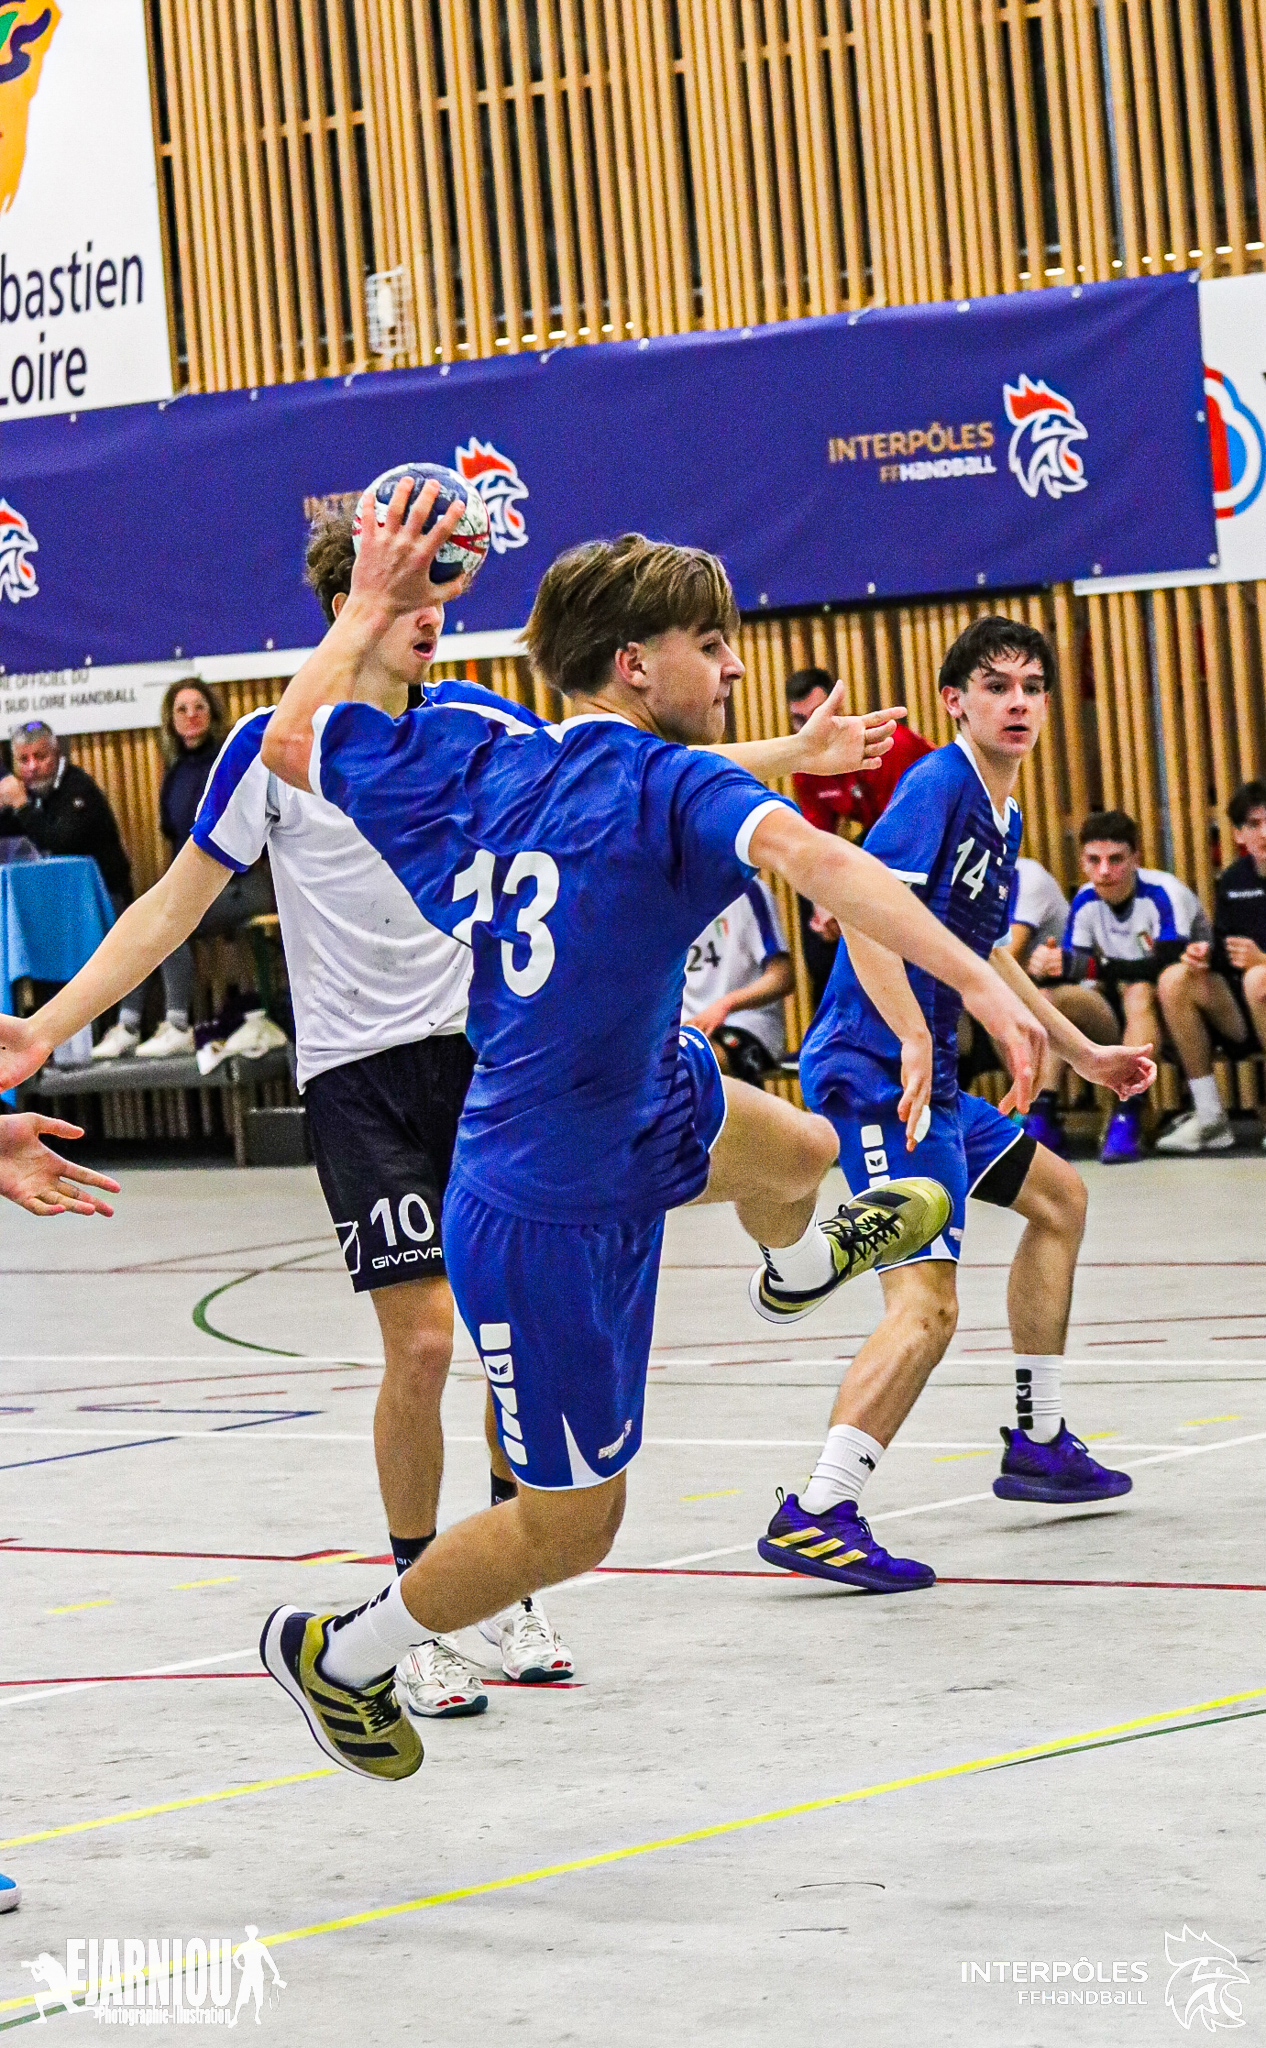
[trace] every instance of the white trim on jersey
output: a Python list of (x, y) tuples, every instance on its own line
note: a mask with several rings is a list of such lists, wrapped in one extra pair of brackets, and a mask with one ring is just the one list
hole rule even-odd
[(749, 866), (753, 865), (750, 852), (751, 839), (761, 820), (772, 812), (789, 808), (784, 799), (772, 798), (759, 802), (748, 814), (738, 832), (734, 841), (736, 855), (743, 864)]

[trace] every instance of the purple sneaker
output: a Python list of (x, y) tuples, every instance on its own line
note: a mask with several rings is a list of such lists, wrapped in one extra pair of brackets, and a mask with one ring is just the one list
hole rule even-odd
[(1026, 1116), (1022, 1125), (1026, 1134), (1061, 1159), (1067, 1157), (1067, 1145), (1063, 1129), (1056, 1115), (1038, 1101)]
[(1142, 1158), (1144, 1154), (1140, 1133), (1138, 1110), (1126, 1104), (1114, 1113), (1107, 1128), (1100, 1156), (1101, 1162), (1105, 1164), (1134, 1162)]
[(806, 1513), (795, 1495), (780, 1496), (778, 1509), (757, 1549), (763, 1559), (783, 1569), (857, 1587), (871, 1593), (893, 1593), (924, 1588), (935, 1584), (934, 1570), (913, 1560), (893, 1557), (877, 1543), (854, 1502), (844, 1501), (814, 1517)]
[(1057, 1504), (1087, 1503), (1116, 1497), (1133, 1490), (1130, 1475), (1103, 1467), (1090, 1457), (1084, 1444), (1070, 1433), (1062, 1421), (1057, 1436), (1049, 1442), (1034, 1441), (1024, 1430), (1002, 1428), (1000, 1432), (1006, 1446), (1001, 1473), (993, 1483), (993, 1491), (998, 1498)]

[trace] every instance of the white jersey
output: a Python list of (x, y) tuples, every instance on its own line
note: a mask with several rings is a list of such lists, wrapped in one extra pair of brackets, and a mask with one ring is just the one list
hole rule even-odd
[(1016, 863), (1016, 888), (1010, 915), (1011, 924), (1022, 924), (1032, 932), (1034, 944), (1062, 944), (1069, 911), (1069, 903), (1054, 877), (1036, 860), (1020, 857)]
[[(743, 892), (698, 938), (688, 953), (682, 1015), (686, 1023), (717, 999), (755, 980), (770, 960), (789, 951), (772, 893), (764, 882), (755, 877)], [(785, 1052), (785, 1015), (781, 997), (766, 1005), (732, 1012), (728, 1023), (757, 1037), (774, 1062), (782, 1059)]]
[(1102, 900), (1091, 886), (1083, 887), (1074, 899), (1066, 926), (1064, 946), (1074, 951), (1092, 954), (1103, 962), (1147, 962), (1160, 944), (1175, 947), (1181, 942), (1206, 939), (1211, 935), (1211, 924), (1196, 894), (1168, 872), (1139, 868), (1135, 892), (1125, 903), (1115, 907)]
[(397, 877), (344, 813), (320, 796), (297, 790), (267, 771), (259, 755), (271, 711), (265, 708), (238, 721), (213, 767), (191, 834), (203, 852), (241, 873), (269, 851), (296, 1021), (298, 1084), (301, 1090), (314, 1075), (393, 1047), (465, 1029), (472, 952), (426, 921)]

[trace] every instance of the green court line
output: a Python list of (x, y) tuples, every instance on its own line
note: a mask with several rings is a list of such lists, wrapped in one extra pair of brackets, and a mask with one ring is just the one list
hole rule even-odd
[[(210, 1304), (225, 1293), (251, 1279), (278, 1268), (263, 1268), (242, 1274), (208, 1292), (192, 1308), (192, 1321), (199, 1331), (215, 1339), (255, 1352), (292, 1358), (303, 1358), (305, 1354), (238, 1338), (211, 1324), (206, 1312)], [(282, 1261), (283, 1265), (292, 1261)]]
[(1234, 1721), (1266, 1715), (1266, 1707), (1184, 1722), (1171, 1726), (1115, 1736), (1091, 1742), (1073, 1743), (1029, 1756), (1018, 1757), (993, 1766), (994, 1770), (1010, 1769), (1087, 1751), (1166, 1736)]

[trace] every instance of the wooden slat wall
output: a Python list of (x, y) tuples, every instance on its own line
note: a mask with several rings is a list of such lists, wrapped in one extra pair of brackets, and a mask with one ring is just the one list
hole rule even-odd
[[(155, 87), (181, 375), (193, 391), (367, 369), (362, 274), (403, 264), (411, 271), (417, 327), (409, 362), (670, 332), (1199, 266), (1207, 276), (1260, 268), (1266, 204), (1266, 0), (826, 0), (161, 0), (150, 0)], [(1219, 850), (1218, 820), (1235, 782), (1266, 764), (1263, 700), (1266, 585), (1077, 600), (1064, 588), (1014, 606), (1054, 635), (1063, 673), (1049, 732), (1023, 786), (1029, 849), (1071, 883), (1075, 826), (1092, 802), (1119, 803), (1140, 815), (1147, 860), (1174, 867), (1207, 897)], [(844, 675), (856, 704), (904, 700), (923, 731), (944, 733), (934, 674), (947, 643), (978, 607), (964, 602), (838, 613), (744, 628), (748, 678), (735, 709), (741, 732), (764, 733), (784, 724), (783, 674), (812, 658)], [(159, 765), (153, 737), (137, 733), (75, 743), (118, 805), (141, 884), (162, 864), (154, 809)], [(533, 702), (537, 688), (511, 664), (492, 664), (495, 685)], [(228, 694), (235, 708), (276, 693), (263, 683)]]

